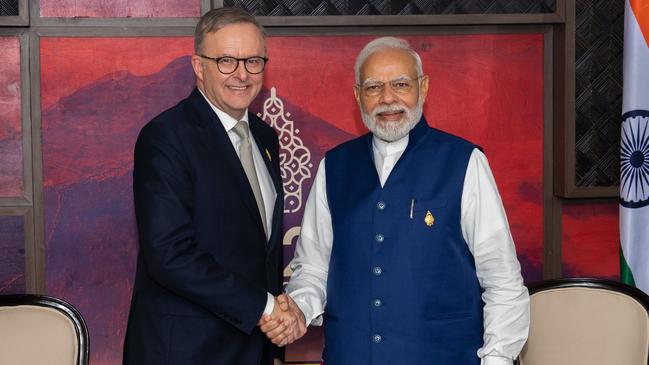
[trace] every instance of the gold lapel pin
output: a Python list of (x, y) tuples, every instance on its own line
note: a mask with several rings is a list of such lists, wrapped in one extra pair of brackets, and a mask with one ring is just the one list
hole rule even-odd
[(427, 211), (424, 221), (428, 227), (431, 227), (434, 223), (435, 219), (433, 215), (432, 215), (430, 211)]
[(265, 152), (267, 156), (269, 161), (272, 161), (272, 158), (270, 153), (268, 149), (266, 148), (265, 147)]

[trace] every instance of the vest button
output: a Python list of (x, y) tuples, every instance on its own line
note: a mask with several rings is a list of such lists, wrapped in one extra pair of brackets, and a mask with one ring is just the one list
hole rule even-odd
[(377, 234), (375, 237), (376, 242), (382, 243), (383, 242), (385, 237), (381, 234)]
[(379, 201), (377, 204), (377, 208), (380, 210), (384, 210), (386, 206), (385, 202), (383, 201)]
[(376, 307), (380, 307), (382, 305), (382, 301), (380, 299), (376, 299), (373, 301), (373, 305)]
[(372, 336), (372, 340), (373, 342), (378, 344), (379, 343), (382, 341), (382, 336), (378, 334), (375, 334)]
[(376, 276), (378, 276), (382, 274), (382, 270), (381, 267), (374, 267), (373, 270), (373, 274)]

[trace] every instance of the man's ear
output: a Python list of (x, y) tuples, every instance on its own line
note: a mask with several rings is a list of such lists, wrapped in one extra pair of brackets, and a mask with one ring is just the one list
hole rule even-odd
[(192, 67), (194, 71), (196, 77), (201, 83), (203, 80), (203, 60), (197, 55), (192, 55), (191, 60)]
[(360, 87), (356, 85), (354, 85), (353, 90), (356, 101), (359, 107), (363, 107), (361, 106), (360, 93)]
[(420, 95), (421, 100), (424, 101), (426, 98), (428, 90), (429, 82), (429, 77), (428, 75), (424, 75), (421, 80)]

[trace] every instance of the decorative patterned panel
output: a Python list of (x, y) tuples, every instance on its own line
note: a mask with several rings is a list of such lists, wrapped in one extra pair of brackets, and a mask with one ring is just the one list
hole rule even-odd
[(383, 0), (357, 1), (335, 0), (328, 1), (316, 0), (226, 0), (222, 3), (227, 7), (241, 7), (258, 16), (311, 16), (334, 15), (399, 15), (422, 14), (484, 14), (519, 13), (551, 13), (555, 11), (555, 0), (460, 0), (435, 0), (431, 1), (419, 0), (412, 1), (396, 0), (387, 1)]
[(23, 197), (23, 186), (22, 132), (21, 115), (20, 52), (20, 45), (18, 37), (0, 37), (0, 84), (0, 197)]
[(597, 277), (619, 279), (619, 247), (618, 203), (614, 201), (600, 203), (565, 205), (563, 209), (562, 226), (563, 224), (562, 243), (563, 277)]
[(0, 16), (17, 16), (19, 15), (19, 11), (18, 0), (0, 0)]
[(576, 90), (575, 99), (576, 124), (575, 143), (575, 186), (582, 187), (613, 186), (619, 184), (619, 149), (622, 96), (622, 81), (624, 1), (597, 0), (578, 0), (576, 4), (575, 69)]
[(25, 293), (25, 257), (24, 228), (23, 217), (9, 216), (0, 216), (0, 294), (18, 294)]
[(40, 15), (43, 17), (65, 17), (118, 18), (138, 17), (145, 18), (170, 17), (200, 17), (200, 0), (119, 0), (115, 1), (97, 0), (40, 0)]

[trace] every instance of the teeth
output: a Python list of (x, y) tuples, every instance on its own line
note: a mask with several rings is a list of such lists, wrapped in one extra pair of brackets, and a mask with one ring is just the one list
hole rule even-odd
[(244, 86), (227, 86), (230, 88), (235, 90), (239, 90), (241, 91), (246, 89), (246, 87)]

